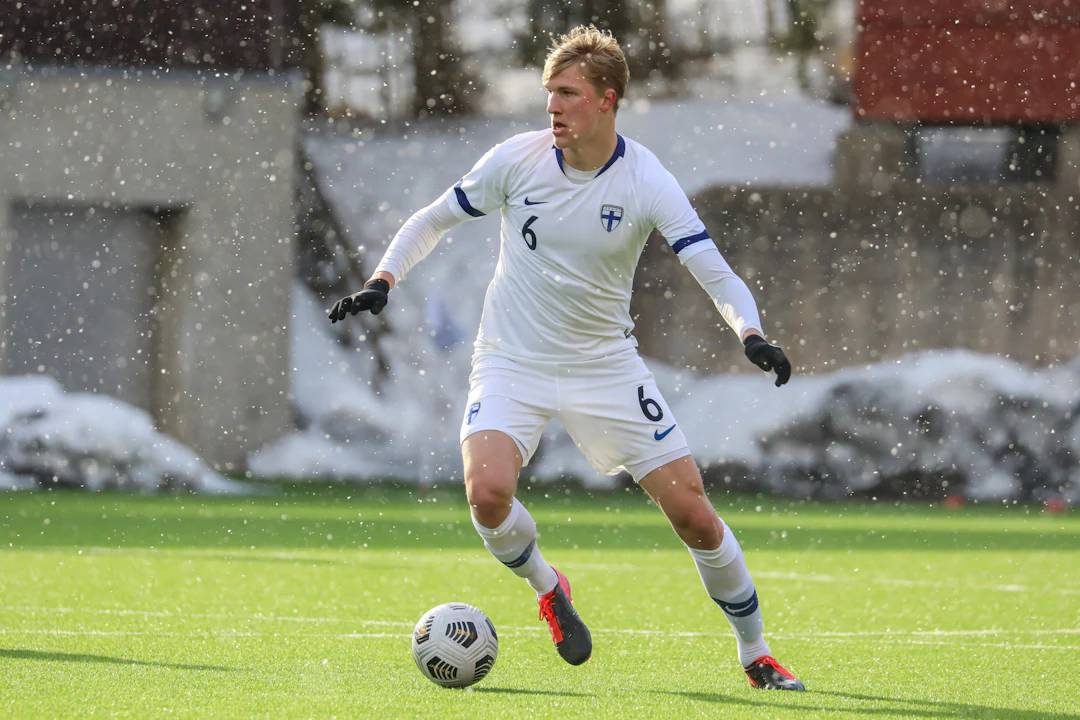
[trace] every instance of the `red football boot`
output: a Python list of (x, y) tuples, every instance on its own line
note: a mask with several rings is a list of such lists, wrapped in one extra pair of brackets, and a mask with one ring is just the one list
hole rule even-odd
[(744, 668), (750, 684), (754, 688), (769, 690), (780, 690), (805, 691), (803, 683), (770, 656), (766, 655), (757, 659), (749, 666)]
[(564, 660), (573, 665), (580, 665), (591, 657), (592, 647), (591, 634), (572, 605), (571, 590), (569, 582), (565, 576), (556, 569), (558, 583), (554, 589), (538, 598), (540, 618), (547, 621), (556, 649)]

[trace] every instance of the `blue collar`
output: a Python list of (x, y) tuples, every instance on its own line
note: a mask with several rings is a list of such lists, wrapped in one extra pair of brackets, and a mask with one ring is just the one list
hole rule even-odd
[[(614, 153), (593, 179), (600, 176), (616, 162), (616, 160), (625, 155), (625, 141), (623, 137), (617, 134), (617, 145)], [(563, 151), (557, 147), (552, 145), (556, 152), (556, 157), (560, 170), (565, 174), (563, 155)]]

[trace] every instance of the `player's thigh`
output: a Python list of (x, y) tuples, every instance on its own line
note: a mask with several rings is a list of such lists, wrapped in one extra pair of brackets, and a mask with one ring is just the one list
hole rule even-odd
[(658, 465), (649, 465), (653, 459), (672, 459), (688, 453), (686, 440), (670, 408), (656, 384), (654, 377), (634, 351), (580, 366), (569, 366), (560, 370), (560, 394), (562, 405), (558, 416), (595, 469), (602, 474), (611, 474), (622, 469), (639, 468), (638, 481)]
[(460, 441), (463, 445), (472, 434), (495, 430), (513, 439), (521, 456), (521, 465), (527, 465), (536, 450), (545, 425), (552, 415), (551, 405), (555, 397), (555, 380), (553, 372), (545, 372), (543, 367), (522, 363), (498, 356), (478, 355), (473, 361), (467, 405), (460, 429)]
[(503, 510), (509, 511), (521, 467), (527, 464), (535, 452), (550, 414), (544, 403), (554, 397), (554, 378), (535, 368), (521, 365), (505, 358), (481, 356), (475, 359), (470, 379), (470, 392), (460, 431), (467, 493), (477, 519), (490, 528), (493, 518), (504, 519)]
[(522, 465), (522, 455), (516, 442), (508, 435), (498, 430), (485, 430), (470, 435), (462, 442), (462, 453), (467, 494), (471, 505), (509, 504), (516, 490), (517, 479)]
[(543, 417), (511, 399), (494, 396), (473, 402), (470, 407), (478, 406), (489, 411), (484, 426), (464, 431), (461, 444), (467, 497), (475, 520), (485, 527), (496, 528), (500, 526), (511, 510), (519, 473), (525, 459), (531, 457), (537, 446), (545, 424)]

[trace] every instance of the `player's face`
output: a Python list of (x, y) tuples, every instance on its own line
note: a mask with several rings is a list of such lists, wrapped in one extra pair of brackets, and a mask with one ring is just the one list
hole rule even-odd
[(555, 145), (564, 150), (589, 142), (600, 124), (603, 113), (609, 111), (614, 102), (614, 91), (601, 92), (584, 77), (578, 65), (572, 65), (543, 84), (548, 94), (547, 110), (550, 116)]

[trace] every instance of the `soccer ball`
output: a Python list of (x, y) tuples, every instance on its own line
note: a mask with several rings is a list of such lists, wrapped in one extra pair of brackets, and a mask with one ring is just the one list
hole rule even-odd
[(481, 610), (464, 603), (447, 603), (433, 608), (423, 615), (415, 627), (412, 638), (412, 654), (417, 667), (426, 678), (443, 687), (466, 687), (483, 679), (491, 669), (498, 655), (498, 640), (494, 626)]

